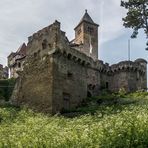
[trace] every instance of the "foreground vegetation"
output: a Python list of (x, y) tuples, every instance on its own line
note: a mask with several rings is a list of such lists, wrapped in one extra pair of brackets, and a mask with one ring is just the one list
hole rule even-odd
[[(81, 107), (75, 110), (71, 113), (67, 113), (63, 115), (58, 115), (52, 116), (35, 113), (29, 109), (25, 108), (4, 107), (4, 106), (0, 108), (0, 147), (13, 147), (17, 148), (25, 147), (25, 148), (29, 147), (50, 148), (91, 148), (131, 148), (144, 148), (148, 147), (148, 93), (144, 92), (137, 92), (135, 93), (126, 95), (124, 94), (115, 94), (109, 95), (105, 94), (99, 97), (89, 98), (84, 107)], [(74, 113), (78, 115), (72, 118), (66, 117), (69, 115)]]
[(15, 83), (15, 79), (11, 78), (13, 79), (0, 80), (0, 101), (3, 100), (8, 101), (12, 93)]

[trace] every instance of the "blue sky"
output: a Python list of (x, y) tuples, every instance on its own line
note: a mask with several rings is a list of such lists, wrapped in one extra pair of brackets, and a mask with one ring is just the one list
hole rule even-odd
[[(77, 25), (83, 15), (84, 15), (85, 9), (88, 9), (88, 12), (94, 21), (95, 22), (100, 25), (99, 30), (99, 59), (103, 60), (111, 64), (116, 63), (122, 60), (127, 60), (127, 56), (128, 40), (133, 30), (125, 29), (122, 25), (122, 18), (127, 14), (124, 8), (120, 7), (120, 0), (59, 0), (0, 0), (0, 7), (1, 5), (0, 14), (0, 63), (6, 65), (7, 61), (7, 57), (11, 51), (16, 51), (23, 42), (27, 42), (27, 38), (35, 32), (52, 23), (56, 20), (60, 21), (62, 26), (62, 30), (65, 31), (69, 39), (74, 39), (74, 32), (73, 28)], [(145, 36), (142, 31), (141, 31), (137, 39), (131, 39), (131, 59), (134, 60), (138, 58), (144, 58), (148, 61), (148, 51), (145, 50), (145, 43), (146, 41)]]

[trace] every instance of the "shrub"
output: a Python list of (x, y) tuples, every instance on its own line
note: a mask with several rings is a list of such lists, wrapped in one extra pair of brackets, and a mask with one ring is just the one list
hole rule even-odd
[(125, 89), (126, 88), (120, 88), (118, 92), (118, 96), (121, 97), (125, 97), (125, 96), (127, 93)]
[(5, 99), (3, 100), (8, 101), (12, 93), (15, 83), (15, 79), (9, 79), (5, 80), (0, 80), (0, 93), (1, 99)]

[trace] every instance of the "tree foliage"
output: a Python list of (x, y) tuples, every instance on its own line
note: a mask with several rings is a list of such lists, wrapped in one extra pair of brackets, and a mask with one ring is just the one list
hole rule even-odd
[[(121, 0), (121, 6), (128, 10), (127, 15), (124, 19), (123, 17), (123, 23), (124, 21), (123, 25), (127, 28), (132, 28), (133, 30), (133, 35), (132, 33), (131, 38), (136, 38), (138, 34), (139, 29), (144, 29), (144, 33), (145, 32), (147, 39), (148, 37), (148, 0), (131, 0), (125, 1)], [(147, 44), (148, 46), (148, 43)]]

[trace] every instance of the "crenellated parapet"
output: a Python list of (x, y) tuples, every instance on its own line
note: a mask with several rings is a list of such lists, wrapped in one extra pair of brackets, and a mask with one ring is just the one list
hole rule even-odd
[(57, 53), (62, 55), (66, 58), (84, 66), (88, 66), (86, 67), (91, 68), (103, 73), (112, 74), (117, 73), (115, 72), (132, 71), (134, 72), (139, 71), (141, 74), (146, 72), (146, 68), (147, 62), (143, 59), (138, 59), (133, 62), (134, 61), (123, 61), (116, 64), (110, 66), (108, 63), (103, 63), (103, 61), (99, 60), (94, 60), (90, 57), (79, 51), (69, 47), (66, 50), (62, 48), (63, 49), (57, 49), (55, 53)]
[(125, 71), (126, 72), (131, 71), (135, 72), (137, 71), (143, 74), (147, 71), (146, 70), (147, 61), (146, 61), (143, 59), (138, 59), (133, 62), (134, 61), (123, 61), (116, 64), (111, 65), (111, 66), (107, 63), (103, 63), (103, 61), (99, 60), (94, 60), (90, 57), (79, 51), (69, 47), (69, 48), (65, 49), (67, 50), (62, 49), (58, 49), (56, 52), (59, 54), (61, 54), (66, 58), (84, 66), (88, 66), (86, 67), (91, 68), (103, 73), (112, 74), (113, 74), (117, 72), (121, 72)]
[(143, 59), (139, 60), (139, 59), (135, 60), (134, 62), (130, 61), (124, 61), (120, 62), (117, 64), (111, 65), (111, 70), (110, 68), (112, 74), (113, 73), (114, 73), (122, 71), (139, 71), (141, 73), (145, 73), (146, 72), (146, 68), (147, 62)]
[(68, 59), (68, 60), (72, 60), (72, 61), (76, 62), (76, 63), (86, 67), (89, 68), (96, 70), (100, 72), (109, 72), (110, 69), (109, 64), (105, 63), (104, 65), (103, 61), (99, 60), (95, 60), (92, 58), (81, 52), (80, 51), (70, 47), (70, 46), (67, 48), (56, 48), (55, 52), (51, 54), (57, 54), (62, 56)]

